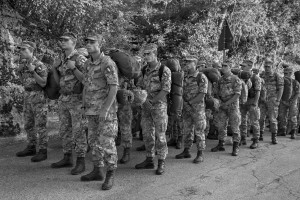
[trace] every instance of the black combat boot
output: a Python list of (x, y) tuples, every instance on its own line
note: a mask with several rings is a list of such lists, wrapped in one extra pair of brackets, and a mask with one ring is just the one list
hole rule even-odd
[(254, 139), (253, 137), (253, 142), (250, 146), (250, 149), (256, 149), (258, 146), (258, 139)]
[(239, 146), (243, 145), (247, 145), (246, 137), (245, 136), (241, 136), (241, 140), (239, 144)]
[(196, 163), (197, 164), (204, 161), (203, 155), (203, 151), (202, 150), (198, 150), (197, 152), (197, 156), (196, 157), (193, 161), (193, 163)]
[(27, 147), (22, 151), (16, 153), (16, 156), (19, 157), (33, 156), (36, 155), (36, 146), (34, 145), (27, 145)]
[(110, 190), (112, 187), (114, 183), (114, 178), (115, 170), (108, 170), (106, 174), (106, 177), (104, 183), (102, 185), (102, 190)]
[(233, 142), (233, 147), (232, 156), (238, 156), (239, 150), (239, 142)]
[(35, 162), (40, 162), (47, 159), (47, 149), (40, 149), (38, 153), (30, 159), (32, 160), (30, 161)]
[(207, 134), (207, 139), (214, 140), (218, 140), (218, 136), (216, 127), (213, 125), (213, 122), (210, 122), (210, 126), (211, 124), (209, 131), (208, 136)]
[(165, 171), (165, 160), (163, 159), (158, 159), (158, 167), (156, 171), (157, 176), (158, 175), (162, 175)]
[(118, 134), (115, 140), (115, 142), (116, 146), (120, 146), (121, 144), (121, 134), (118, 130)]
[(263, 141), (263, 131), (260, 131), (260, 134), (259, 141)]
[(124, 164), (130, 161), (130, 148), (124, 148), (123, 155), (120, 161), (121, 164)]
[(93, 171), (88, 174), (87, 174), (83, 176), (81, 176), (81, 181), (102, 181), (104, 178), (104, 173), (103, 169), (105, 168), (101, 167), (97, 167), (95, 165)]
[(141, 146), (136, 148), (137, 151), (145, 151), (146, 149), (145, 145), (143, 145)]
[(73, 175), (77, 175), (80, 174), (85, 171), (85, 158), (83, 157), (77, 157), (75, 169), (74, 167), (71, 171), (72, 176)]
[(170, 146), (168, 147), (172, 146), (176, 146), (176, 138), (172, 137), (167, 143), (167, 146)]
[(278, 134), (276, 135), (281, 136), (286, 136), (286, 129), (279, 129), (278, 132)]
[(61, 168), (68, 167), (72, 167), (73, 165), (72, 153), (65, 153), (63, 159), (55, 163), (52, 163), (51, 166), (53, 168)]
[(147, 157), (146, 160), (141, 163), (136, 165), (135, 168), (138, 169), (154, 169), (154, 161), (152, 157)]
[(272, 144), (278, 144), (277, 137), (277, 133), (272, 133)]
[(183, 152), (175, 156), (176, 159), (191, 158), (190, 149), (191, 148), (184, 148)]
[(224, 144), (225, 146), (225, 141), (223, 140), (219, 140), (219, 142), (217, 146), (211, 149), (212, 152), (225, 151)]
[(291, 139), (295, 139), (296, 131), (296, 129), (293, 129), (291, 132)]
[(182, 136), (178, 136), (177, 142), (176, 145), (176, 149), (181, 149), (182, 147), (182, 138), (183, 140)]

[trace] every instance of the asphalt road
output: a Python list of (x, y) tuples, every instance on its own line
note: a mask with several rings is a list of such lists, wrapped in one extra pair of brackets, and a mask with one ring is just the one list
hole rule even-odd
[[(165, 174), (161, 176), (155, 175), (154, 170), (138, 170), (134, 169), (135, 164), (143, 161), (145, 157), (143, 152), (132, 151), (132, 160), (126, 165), (119, 165), (115, 179), (115, 185), (111, 191), (101, 191), (101, 182), (92, 182), (86, 183), (80, 182), (80, 175), (74, 176), (70, 174), (70, 168), (60, 169), (51, 169), (49, 165), (62, 157), (60, 140), (56, 139), (50, 140), (48, 159), (40, 163), (30, 163), (30, 157), (20, 158), (15, 157), (15, 153), (25, 147), (26, 143), (22, 141), (16, 142), (12, 140), (4, 144), (0, 142), (1, 147), (0, 160), (0, 200), (17, 199), (24, 200), (29, 199), (40, 200), (44, 199), (63, 200), (89, 199), (122, 200), (126, 199), (139, 200), (157, 199), (162, 200), (200, 199), (207, 200), (277, 200), (300, 200), (300, 136), (295, 140), (291, 140), (287, 137), (279, 137), (279, 145), (270, 145), (270, 135), (266, 134), (264, 142), (260, 142), (260, 148), (255, 150), (249, 150), (250, 141), (248, 137), (248, 145), (241, 148), (240, 154), (237, 158), (230, 155), (232, 147), (226, 145), (226, 152), (213, 153), (208, 150), (218, 142), (208, 140), (205, 155), (205, 162), (197, 165), (192, 163), (192, 159), (178, 160), (174, 159), (175, 155), (182, 151), (169, 147), (169, 154), (166, 162), (167, 166)], [(87, 156), (87, 173), (92, 169), (91, 155)], [(134, 147), (140, 145), (142, 141), (134, 140)], [(192, 152), (195, 157), (196, 150), (194, 145)]]

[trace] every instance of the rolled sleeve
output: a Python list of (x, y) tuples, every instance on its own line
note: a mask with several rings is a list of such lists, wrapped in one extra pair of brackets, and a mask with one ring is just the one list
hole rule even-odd
[(40, 62), (38, 62), (34, 64), (36, 66), (36, 70), (35, 70), (38, 75), (42, 78), (47, 78), (48, 74), (48, 70), (46, 66), (42, 63)]
[(198, 92), (201, 93), (207, 94), (208, 88), (208, 80), (204, 74), (203, 73), (199, 79), (198, 88)]
[(254, 79), (254, 83), (251, 85), (253, 86), (255, 91), (261, 91), (262, 87), (262, 83), (261, 79), (257, 76), (255, 76)]
[(109, 61), (106, 66), (104, 70), (104, 72), (107, 82), (108, 85), (119, 85), (118, 74), (117, 68), (115, 63), (113, 61)]
[(242, 95), (241, 94), (242, 87), (242, 83), (241, 80), (239, 78), (237, 78), (234, 80), (233, 89), (234, 94)]
[(169, 93), (171, 90), (171, 72), (169, 68), (168, 67), (164, 67), (164, 68), (161, 81), (161, 90), (165, 91)]

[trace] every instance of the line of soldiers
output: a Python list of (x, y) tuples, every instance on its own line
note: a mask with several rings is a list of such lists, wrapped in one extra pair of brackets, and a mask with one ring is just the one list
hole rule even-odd
[[(135, 88), (140, 88), (146, 90), (148, 95), (146, 100), (141, 107), (141, 123), (144, 145), (141, 149), (146, 149), (146, 159), (134, 167), (138, 169), (155, 169), (154, 159), (157, 154), (158, 160), (156, 174), (161, 176), (165, 171), (165, 162), (168, 152), (166, 133), (168, 126), (180, 133), (170, 140), (169, 145), (174, 145), (175, 139), (181, 149), (181, 140), (185, 141), (183, 153), (176, 155), (176, 159), (191, 158), (190, 150), (195, 139), (197, 154), (192, 162), (199, 163), (204, 161), (205, 139), (205, 133), (209, 126), (217, 126), (219, 144), (210, 150), (214, 152), (225, 151), (224, 145), (227, 134), (227, 127), (230, 126), (233, 136), (233, 144), (232, 155), (237, 157), (241, 143), (245, 146), (249, 120), (253, 130), (253, 142), (250, 147), (254, 149), (258, 147), (258, 141), (263, 139), (266, 116), (269, 120), (272, 137), (272, 143), (277, 145), (277, 134), (284, 135), (289, 131), (294, 139), (298, 124), (297, 120), (298, 110), (299, 83), (291, 78), (294, 70), (288, 66), (284, 69), (284, 77), (290, 80), (293, 86), (291, 98), (281, 102), (285, 80), (274, 71), (273, 63), (269, 60), (265, 60), (264, 73), (260, 76), (257, 69), (253, 70), (253, 61), (247, 60), (241, 64), (241, 70), (255, 72), (249, 80), (249, 97), (244, 105), (240, 101), (243, 85), (242, 80), (231, 72), (232, 63), (227, 62), (214, 66), (224, 74), (217, 83), (212, 83), (201, 70), (205, 67), (204, 63), (197, 63), (197, 57), (188, 55), (183, 59), (182, 68), (184, 72), (182, 114), (169, 117), (167, 96), (171, 90), (172, 75), (169, 67), (163, 67), (157, 56), (157, 47), (154, 43), (147, 45), (143, 51), (143, 57), (146, 64), (143, 68), (140, 77), (136, 81), (120, 76), (115, 62), (100, 50), (103, 42), (101, 35), (91, 34), (84, 38), (89, 58), (81, 54), (75, 49), (77, 37), (74, 33), (67, 32), (61, 36), (59, 42), (61, 47), (64, 52), (49, 72), (46, 66), (34, 56), (35, 44), (26, 40), (19, 46), (21, 55), (24, 61), (20, 66), (18, 72), (25, 88), (24, 99), (24, 108), (25, 130), (27, 134), (28, 144), (24, 150), (17, 153), (17, 157), (32, 156), (31, 162), (39, 162), (47, 159), (47, 150), (48, 138), (46, 129), (47, 115), (47, 101), (43, 91), (47, 81), (48, 73), (52, 73), (56, 81), (60, 86), (60, 96), (58, 100), (60, 125), (59, 132), (62, 139), (63, 153), (63, 158), (50, 166), (54, 168), (73, 167), (73, 161), (72, 151), (75, 149), (77, 159), (75, 167), (71, 171), (72, 176), (85, 172), (85, 158), (89, 144), (91, 149), (94, 168), (91, 172), (81, 177), (81, 181), (101, 181), (105, 178), (102, 189), (107, 190), (111, 189), (114, 183), (114, 177), (118, 159), (115, 139), (119, 130), (121, 134), (121, 143), (124, 150), (120, 163), (127, 163), (130, 159), (130, 153), (132, 146), (132, 124), (133, 114), (131, 105), (119, 105), (116, 100), (117, 90), (122, 89), (131, 90)], [(220, 103), (220, 107), (212, 113), (214, 124), (209, 124), (205, 102), (207, 98), (216, 98)], [(84, 131), (85, 121), (88, 129), (88, 140)], [(278, 110), (280, 114), (279, 132), (277, 128)], [(104, 173), (105, 164), (107, 168), (105, 177)]]

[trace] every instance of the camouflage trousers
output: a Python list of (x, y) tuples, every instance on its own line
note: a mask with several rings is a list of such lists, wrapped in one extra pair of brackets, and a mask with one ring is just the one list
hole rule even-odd
[(40, 97), (35, 96), (35, 98), (29, 98), (31, 97), (25, 95), (24, 104), (24, 128), (27, 134), (27, 137), (29, 145), (39, 145), (39, 149), (45, 149), (47, 148), (48, 140), (48, 136), (46, 127), (47, 121), (47, 110), (48, 110), (45, 98), (44, 98), (42, 93), (36, 95), (40, 95)]
[(183, 119), (182, 115), (178, 116), (174, 115), (170, 115), (169, 117), (168, 115), (168, 124), (166, 134), (173, 138), (177, 139), (178, 137), (183, 135)]
[(132, 121), (133, 115), (131, 105), (120, 105), (118, 108), (118, 121), (119, 129), (121, 133), (121, 145), (125, 148), (131, 148), (132, 146), (132, 129), (131, 124), (132, 126)]
[(259, 105), (261, 114), (259, 124), (260, 122), (260, 131), (263, 132), (264, 132), (265, 126), (265, 122), (267, 116), (269, 118), (270, 126), (270, 132), (273, 133), (277, 133), (278, 129), (277, 119), (278, 115), (278, 106), (276, 106), (276, 98), (272, 98), (265, 102), (260, 102)]
[(221, 140), (225, 140), (225, 139), (227, 135), (227, 129), (228, 123), (230, 126), (232, 131), (233, 137), (233, 141), (236, 142), (240, 142), (240, 129), (239, 129), (241, 122), (240, 112), (238, 100), (230, 105), (225, 109), (221, 109), (220, 107), (219, 111), (216, 114), (214, 120), (216, 128), (217, 126), (218, 132), (218, 139)]
[(203, 105), (196, 105), (198, 106), (193, 106), (193, 112), (189, 113), (185, 111), (183, 113), (183, 122), (184, 142), (184, 148), (191, 148), (193, 144), (194, 139), (194, 135), (196, 137), (196, 141), (197, 149), (200, 150), (205, 150), (206, 145), (205, 142), (205, 138), (206, 120), (205, 109)]
[(83, 122), (81, 110), (82, 102), (80, 101), (73, 100), (69, 101), (59, 101), (59, 119), (61, 124), (60, 125), (59, 133), (62, 139), (63, 152), (66, 153), (71, 153), (75, 146), (75, 150), (77, 157), (85, 157), (85, 156), (87, 149), (87, 140), (85, 131), (83, 128)]
[(213, 113), (210, 109), (206, 109), (205, 111), (206, 121), (206, 127), (204, 133), (205, 131), (205, 135), (208, 135), (210, 128), (211, 124), (210, 126), (210, 121), (212, 121), (213, 117)]
[(297, 129), (297, 120), (298, 111), (297, 102), (290, 105), (286, 105), (281, 102), (279, 106), (278, 117), (278, 129), (283, 130), (288, 133), (292, 130), (295, 129)]
[(139, 106), (137, 107), (132, 107), (132, 111), (133, 115), (132, 123), (131, 127), (132, 125), (132, 133), (135, 133), (141, 130), (141, 107)]
[(240, 105), (241, 117), (241, 127), (240, 125), (241, 136), (246, 137), (247, 135), (248, 127), (252, 126), (253, 130), (253, 137), (254, 139), (258, 139), (259, 138), (260, 130), (259, 122), (260, 116), (260, 109), (257, 105), (256, 107), (252, 105), (253, 101), (254, 100), (250, 99), (243, 105)]
[(159, 105), (150, 110), (150, 111), (145, 109), (143, 106), (142, 111), (142, 119), (141, 123), (143, 132), (143, 139), (145, 144), (146, 150), (146, 156), (149, 157), (154, 157), (155, 155), (155, 149), (157, 150), (158, 158), (159, 159), (165, 159), (168, 153), (168, 149), (166, 139), (166, 132), (168, 120), (167, 109), (167, 107), (161, 106)]
[(118, 158), (117, 153), (117, 149), (115, 143), (115, 137), (117, 136), (118, 128), (118, 122), (117, 117), (115, 113), (110, 113), (105, 121), (99, 122), (99, 115), (87, 115), (88, 123), (88, 133), (89, 143), (91, 147), (92, 151), (92, 158), (94, 166), (103, 167), (107, 165), (108, 170), (113, 170), (117, 168), (117, 162)]

